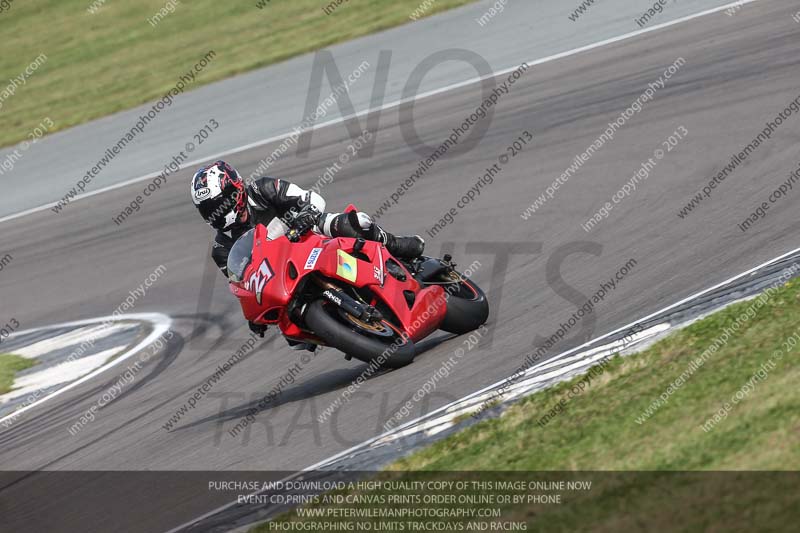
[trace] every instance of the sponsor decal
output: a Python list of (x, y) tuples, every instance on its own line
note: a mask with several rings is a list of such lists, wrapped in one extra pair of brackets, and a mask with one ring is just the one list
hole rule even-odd
[(197, 201), (201, 201), (206, 198), (211, 194), (211, 190), (210, 189), (206, 187), (207, 188), (202, 188), (195, 191), (195, 198)]
[(262, 302), (262, 292), (268, 281), (274, 277), (274, 273), (266, 259), (264, 259), (256, 272), (251, 275), (246, 285), (246, 289), (251, 292), (255, 293), (257, 302), (260, 306)]
[(374, 266), (374, 271), (373, 273), (376, 280), (380, 283), (382, 283), (382, 279), (381, 270), (376, 266)]
[(324, 296), (329, 300), (339, 306), (343, 305), (342, 304), (342, 299), (330, 290), (327, 290), (323, 292), (323, 296)]
[(322, 248), (313, 248), (305, 264), (304, 270), (312, 270), (315, 266), (322, 250)]
[(357, 278), (357, 260), (341, 249), (337, 251), (337, 275), (346, 280), (351, 282), (355, 282)]

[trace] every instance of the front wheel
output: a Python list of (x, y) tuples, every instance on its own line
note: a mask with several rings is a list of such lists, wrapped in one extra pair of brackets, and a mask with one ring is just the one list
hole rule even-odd
[(381, 367), (398, 368), (411, 363), (415, 356), (414, 343), (385, 320), (373, 323), (367, 323), (343, 312), (337, 307), (320, 300), (316, 300), (307, 307), (304, 320), (311, 330), (327, 344), (366, 363), (375, 363)]
[(489, 313), (489, 304), (484, 292), (473, 282), (454, 271), (443, 272), (436, 281), (428, 284), (436, 284), (442, 286), (449, 295), (448, 297), (445, 317), (439, 328), (445, 331), (456, 334), (463, 334), (477, 329), (487, 321)]

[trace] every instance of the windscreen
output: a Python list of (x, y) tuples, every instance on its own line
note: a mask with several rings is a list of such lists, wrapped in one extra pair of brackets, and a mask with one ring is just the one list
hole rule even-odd
[(227, 264), (229, 279), (234, 282), (242, 282), (245, 270), (252, 260), (252, 250), (253, 246), (255, 229), (251, 229), (240, 237), (233, 246), (229, 254)]

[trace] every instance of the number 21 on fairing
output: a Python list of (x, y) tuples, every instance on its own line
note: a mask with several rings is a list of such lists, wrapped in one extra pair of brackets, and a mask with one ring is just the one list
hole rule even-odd
[(274, 275), (274, 274), (265, 258), (262, 262), (259, 268), (249, 279), (246, 286), (246, 289), (254, 293), (255, 293), (257, 302), (260, 306), (262, 302), (262, 292), (266, 284)]

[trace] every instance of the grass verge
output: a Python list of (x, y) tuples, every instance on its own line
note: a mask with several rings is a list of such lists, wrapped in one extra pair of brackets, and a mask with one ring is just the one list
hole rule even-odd
[(31, 367), (35, 365), (37, 361), (19, 356), (10, 354), (0, 354), (0, 395), (10, 392), (12, 389), (15, 374), (20, 371)]
[[(379, 478), (410, 480), (425, 478), (425, 472), (443, 474), (482, 471), (488, 479), (500, 472), (539, 472), (535, 479), (546, 479), (549, 471), (558, 479), (575, 472), (596, 481), (590, 492), (571, 495), (570, 505), (501, 505), (504, 519), (526, 522), (530, 531), (698, 530), (741, 530), (745, 523), (758, 523), (761, 530), (782, 530), (798, 513), (796, 486), (800, 479), (800, 376), (800, 283), (793, 281), (758, 299), (735, 304), (667, 337), (639, 355), (614, 358), (602, 365), (582, 392), (571, 394), (581, 377), (525, 398), (498, 419), (486, 420), (391, 465)], [(542, 424), (542, 417), (561, 403), (563, 411)], [(321, 521), (299, 517), (296, 510), (279, 521)], [(694, 365), (711, 346), (718, 346), (700, 365)], [(266, 523), (255, 531), (262, 532), (278, 530)], [(463, 523), (461, 531), (483, 530)], [(785, 471), (778, 474), (740, 471)], [(326, 507), (314, 503), (306, 508)]]
[[(54, 124), (49, 133), (139, 105), (162, 96), (210, 50), (217, 52), (213, 62), (201, 73), (189, 89), (343, 41), (409, 22), (411, 14), (421, 7), (421, 0), (354, 0), (341, 4), (329, 16), (322, 10), (329, 2), (318, 0), (253, 0), (244, 2), (139, 0), (132, 2), (117, 0), (33, 0), (14, 2), (9, 9), (0, 14), (0, 31), (3, 37), (3, 52), (0, 57), (0, 95), (12, 78), (22, 75), (28, 65), (42, 53), (47, 58), (14, 93), (0, 96), (0, 147), (23, 139), (48, 116)], [(425, 16), (474, 1), (470, 0), (435, 0), (426, 4)], [(167, 3), (174, 7), (154, 25), (149, 23)], [(94, 6), (99, 6), (93, 14), (88, 11)]]

